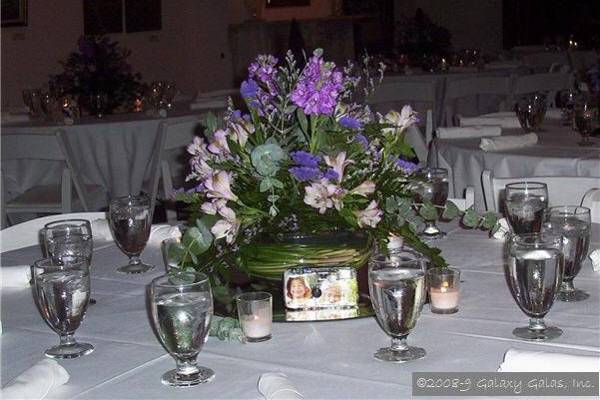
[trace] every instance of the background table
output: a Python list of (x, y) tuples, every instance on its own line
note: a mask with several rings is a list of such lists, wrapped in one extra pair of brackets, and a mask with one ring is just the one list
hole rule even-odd
[[(548, 120), (543, 126), (543, 131), (538, 133), (539, 142), (534, 145), (499, 151), (491, 151), (485, 152), (479, 148), (480, 139), (435, 139), (432, 143), (429, 155), (429, 165), (446, 168), (450, 171), (449, 187), (450, 197), (463, 197), (465, 188), (469, 186), (475, 187), (475, 206), (479, 209), (485, 209), (481, 180), (483, 169), (491, 170), (496, 177), (553, 176), (571, 176), (600, 177), (600, 139), (592, 138), (594, 145), (587, 147), (577, 146), (580, 136), (569, 127), (559, 126), (556, 120)], [(505, 129), (502, 134), (523, 134), (522, 129)]]
[[(373, 358), (373, 353), (380, 347), (389, 345), (389, 340), (373, 318), (323, 322), (274, 323), (272, 340), (260, 343), (223, 342), (211, 337), (198, 357), (199, 363), (210, 367), (217, 373), (214, 382), (182, 390), (160, 384), (161, 374), (174, 367), (174, 360), (167, 355), (154, 336), (148, 320), (145, 297), (146, 285), (162, 271), (160, 251), (156, 248), (147, 248), (141, 258), (159, 265), (156, 270), (144, 275), (127, 276), (117, 274), (114, 269), (127, 259), (112, 243), (97, 243), (93, 258), (92, 293), (98, 304), (89, 307), (86, 318), (76, 335), (78, 339), (92, 343), (96, 348), (92, 354), (78, 359), (59, 361), (71, 375), (70, 382), (52, 393), (54, 398), (104, 399), (108, 398), (131, 399), (162, 398), (261, 399), (255, 385), (261, 373), (281, 370), (295, 383), (306, 398), (409, 398), (411, 393), (411, 371), (496, 371), (507, 348), (599, 355), (600, 338), (599, 293), (600, 273), (593, 273), (588, 258), (574, 284), (592, 294), (588, 300), (578, 303), (555, 302), (546, 321), (563, 329), (563, 335), (554, 341), (543, 343), (528, 343), (512, 337), (514, 327), (526, 325), (527, 319), (511, 297), (503, 275), (504, 243), (487, 237), (486, 233), (455, 228), (450, 230), (447, 239), (437, 242), (447, 260), (462, 270), (462, 292), (459, 312), (451, 315), (433, 315), (426, 304), (416, 327), (409, 337), (409, 343), (426, 348), (427, 355), (424, 359), (405, 364), (382, 363)], [(30, 290), (2, 289), (1, 381), (3, 385), (34, 363), (44, 358), (43, 351), (58, 342), (58, 337), (43, 321), (35, 307)], [(41, 255), (36, 247), (2, 254), (2, 268), (29, 263)], [(600, 225), (594, 225), (591, 249), (600, 248)]]
[[(63, 128), (72, 147), (77, 162), (81, 169), (80, 173), (85, 182), (102, 186), (110, 197), (122, 196), (132, 193), (140, 193), (144, 180), (148, 178), (148, 170), (151, 160), (160, 122), (165, 121), (174, 122), (194, 115), (200, 121), (201, 113), (192, 113), (187, 109), (170, 113), (169, 118), (151, 118), (141, 113), (133, 114), (108, 115), (100, 119), (89, 117), (83, 119), (74, 125), (51, 125), (35, 122), (2, 126), (2, 136), (9, 135), (51, 133)], [(46, 161), (18, 161), (2, 164), (9, 198), (21, 193), (36, 184), (58, 183), (62, 169), (61, 163)], [(201, 126), (200, 125), (190, 134), (190, 142), (195, 134), (201, 134)]]

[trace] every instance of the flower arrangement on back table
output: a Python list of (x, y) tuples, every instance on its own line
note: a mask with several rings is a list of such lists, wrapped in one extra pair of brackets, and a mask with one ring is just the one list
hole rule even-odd
[[(316, 50), (301, 71), (290, 52), (282, 62), (269, 55), (261, 55), (249, 67), (249, 77), (241, 84), (241, 93), (248, 107), (248, 115), (233, 109), (231, 103), (220, 128), (214, 115), (207, 118), (207, 138), (196, 137), (189, 147), (191, 172), (187, 179), (196, 185), (191, 189), (179, 192), (177, 198), (191, 205), (193, 225), (184, 233), (181, 243), (170, 250), (180, 267), (208, 270), (216, 287), (215, 296), (226, 295), (221, 284), (227, 279), (229, 266), (234, 264), (243, 269), (244, 250), (266, 234), (276, 235), (284, 233), (303, 235), (335, 230), (362, 231), (383, 244), (392, 239), (400, 239), (429, 258), (435, 266), (447, 265), (438, 250), (423, 243), (416, 234), (425, 220), (437, 219), (439, 210), (429, 202), (415, 204), (412, 190), (417, 183), (415, 153), (405, 142), (403, 132), (417, 121), (416, 113), (407, 105), (399, 112), (391, 111), (385, 115), (373, 114), (366, 105), (353, 102), (354, 97), (361, 88), (367, 96), (374, 90), (376, 80), (367, 59), (356, 75), (350, 63), (341, 70), (334, 63), (325, 61), (321, 50)], [(482, 217), (469, 209), (463, 219), (465, 225), (491, 228), (496, 221), (489, 216)], [(451, 219), (459, 215), (456, 206), (449, 202), (444, 207), (443, 217)], [(380, 79), (384, 71), (381, 65), (378, 70)]]

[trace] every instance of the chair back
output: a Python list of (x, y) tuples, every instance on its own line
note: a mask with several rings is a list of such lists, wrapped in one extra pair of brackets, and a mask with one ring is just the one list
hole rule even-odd
[(473, 206), (474, 204), (474, 195), (475, 197), (474, 187), (468, 185), (465, 190), (465, 198), (449, 198), (446, 200), (453, 202), (457, 206), (460, 211), (464, 211)]
[(85, 189), (84, 182), (81, 172), (81, 167), (78, 162), (70, 142), (67, 140), (65, 131), (61, 129), (57, 131), (56, 136), (59, 146), (65, 158), (65, 161), (71, 174), (71, 178), (75, 187), (76, 192), (81, 202), (83, 210), (87, 211), (91, 208), (89, 206), (88, 195)]
[(536, 74), (520, 76), (516, 77), (513, 83), (513, 96), (517, 97), (521, 95), (542, 91), (548, 92), (547, 101), (549, 107), (554, 105), (555, 96), (558, 91), (569, 89), (573, 86), (573, 76), (569, 73), (542, 73), (540, 74)]
[(526, 177), (502, 178), (495, 178), (491, 170), (484, 170), (482, 174), (482, 183), (485, 201), (487, 210), (497, 212), (502, 211), (500, 206), (504, 193), (504, 189), (507, 184), (522, 181), (541, 182), (546, 184), (548, 188), (548, 202), (549, 206), (567, 205), (576, 205), (580, 204), (585, 194), (591, 189), (596, 188), (600, 188), (600, 178), (588, 177), (548, 176)]
[(83, 213), (72, 213), (47, 216), (31, 220), (0, 230), (0, 253), (2, 253), (22, 248), (40, 244), (40, 230), (48, 223), (65, 219), (85, 219), (91, 222), (98, 219), (106, 219), (106, 214), (102, 212), (87, 212)]
[[(506, 104), (511, 96), (511, 81), (510, 77), (504, 76), (474, 76), (463, 79), (453, 80), (447, 80), (444, 97), (444, 119), (447, 126), (452, 126), (455, 114), (459, 113), (463, 115), (469, 115), (458, 108), (459, 102), (471, 100), (474, 106), (475, 115), (505, 110)], [(483, 103), (483, 95), (488, 97), (494, 94), (496, 98), (493, 107), (486, 105), (488, 108), (484, 110)]]
[(419, 160), (419, 165), (424, 168), (427, 165), (429, 144), (431, 141), (431, 134), (423, 136), (418, 126), (412, 126), (407, 128), (405, 132), (405, 140), (414, 150)]
[(166, 139), (166, 121), (161, 121), (159, 125), (152, 153), (152, 157), (146, 170), (146, 174), (145, 179), (142, 185), (142, 191), (146, 193), (150, 200), (150, 211), (152, 217), (154, 212), (158, 190), (158, 186), (160, 178), (160, 169), (165, 141)]
[(584, 196), (581, 202), (581, 206), (590, 208), (591, 212), (591, 221), (594, 223), (600, 223), (600, 188), (595, 188), (589, 190)]

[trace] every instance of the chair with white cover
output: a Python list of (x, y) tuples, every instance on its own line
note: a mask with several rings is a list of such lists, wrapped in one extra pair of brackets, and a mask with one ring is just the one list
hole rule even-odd
[(161, 165), (163, 154), (163, 150), (166, 140), (166, 128), (167, 122), (163, 121), (158, 125), (158, 129), (150, 162), (146, 170), (145, 178), (142, 184), (141, 191), (146, 194), (150, 200), (150, 210), (152, 218), (155, 210), (161, 174)]
[(169, 223), (174, 223), (177, 219), (177, 215), (175, 205), (170, 201), (176, 185), (182, 187), (184, 182), (178, 178), (185, 176), (189, 154), (188, 156), (186, 152), (186, 147), (191, 143), (199, 128), (199, 120), (193, 116), (182, 120), (166, 122), (160, 126), (163, 131), (164, 139), (161, 150), (160, 176), (162, 181), (162, 201), (165, 206), (167, 221)]
[[(595, 188), (589, 190), (584, 196), (580, 205), (591, 209), (591, 219), (593, 223), (600, 223), (600, 188)], [(598, 186), (600, 187), (600, 181)]]
[(432, 79), (418, 80), (414, 80), (402, 79), (402, 77), (385, 77), (381, 84), (376, 89), (366, 100), (367, 104), (374, 110), (384, 115), (392, 109), (400, 112), (402, 106), (407, 104), (420, 113), (420, 118), (423, 122), (423, 112), (425, 115), (425, 137), (427, 145), (431, 140), (437, 119), (438, 111), (436, 81)]
[[(458, 114), (469, 116), (482, 114), (499, 111), (505, 111), (511, 96), (511, 78), (506, 76), (473, 76), (460, 79), (447, 80), (443, 102), (444, 106), (444, 119), (446, 126), (451, 126), (455, 125), (455, 116)], [(474, 113), (465, 112), (460, 105), (470, 100), (470, 104), (474, 109)], [(487, 103), (492, 103), (489, 99), (493, 95), (493, 105)], [(484, 95), (488, 101), (484, 101)]]
[[(0, 230), (0, 253), (6, 252), (35, 245), (40, 243), (39, 232), (47, 223), (65, 219), (86, 219), (91, 223), (97, 220), (106, 219), (106, 213), (102, 212), (86, 212), (84, 213), (72, 213), (46, 216), (23, 222)], [(93, 227), (92, 232), (93, 235)]]
[(512, 87), (513, 100), (515, 100), (522, 95), (543, 91), (548, 92), (547, 102), (548, 107), (553, 107), (555, 101), (556, 93), (560, 91), (572, 88), (574, 80), (573, 75), (569, 73), (541, 73), (537, 74), (518, 76), (514, 79)]
[(497, 212), (501, 210), (500, 204), (505, 186), (510, 183), (526, 181), (546, 183), (548, 190), (548, 202), (549, 206), (567, 205), (579, 205), (587, 192), (591, 189), (596, 188), (600, 188), (600, 178), (590, 177), (550, 176), (519, 177), (503, 178), (494, 177), (492, 171), (488, 170), (484, 170), (482, 174), (482, 183), (485, 202), (487, 210)]
[(7, 196), (5, 183), (6, 177), (2, 173), (2, 224), (6, 226), (11, 214), (26, 213), (69, 213), (74, 209), (88, 211), (94, 208), (91, 204), (105, 204), (106, 194), (100, 185), (84, 184), (81, 174), (72, 150), (63, 130), (33, 134), (2, 135), (2, 162), (25, 160), (38, 160), (62, 162), (63, 166), (60, 183), (54, 184), (40, 184), (27, 189), (22, 193), (9, 199)]
[(428, 160), (428, 152), (429, 144), (431, 141), (431, 134), (423, 136), (418, 126), (413, 125), (406, 129), (404, 134), (406, 143), (410, 145), (414, 150), (419, 160), (419, 166), (424, 168), (427, 164)]

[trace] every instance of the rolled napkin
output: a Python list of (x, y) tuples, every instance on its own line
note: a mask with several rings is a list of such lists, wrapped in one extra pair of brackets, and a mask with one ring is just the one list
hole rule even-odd
[(584, 356), (550, 352), (536, 351), (528, 351), (511, 348), (505, 353), (503, 361), (498, 370), (500, 372), (600, 372), (600, 357), (596, 356)]
[(281, 373), (263, 373), (258, 380), (258, 391), (268, 400), (288, 400), (303, 399), (304, 397), (298, 390), (293, 383), (289, 380), (285, 374)]
[(596, 249), (590, 253), (589, 258), (591, 259), (593, 271), (598, 272), (600, 271), (600, 249)]
[(43, 399), (54, 389), (68, 382), (69, 378), (68, 372), (57, 362), (51, 359), (45, 359), (35, 364), (13, 380), (0, 391), (0, 397), (4, 399), (32, 399), (39, 400)]
[(499, 126), (505, 129), (512, 128), (522, 128), (515, 113), (513, 112), (499, 112), (497, 113), (485, 114), (480, 116), (474, 117), (460, 117), (460, 126), (487, 126), (491, 125), (495, 126)]
[(532, 145), (536, 144), (538, 140), (538, 136), (534, 133), (529, 133), (522, 135), (509, 135), (491, 138), (481, 138), (480, 145), (479, 147), (484, 151), (498, 151)]
[(2, 284), (1, 288), (29, 288), (30, 284), (31, 274), (31, 267), (28, 265), (21, 265), (19, 266), (4, 266), (0, 268), (0, 275)]
[(464, 139), (468, 138), (491, 137), (500, 136), (502, 132), (501, 126), (466, 126), (464, 127), (441, 127), (437, 128), (436, 132), (438, 138), (443, 139)]
[(497, 223), (493, 230), (492, 237), (499, 240), (504, 240), (509, 236), (510, 232), (510, 227), (508, 222), (506, 218), (500, 218), (497, 222)]
[(94, 239), (108, 241), (113, 241), (114, 239), (107, 219), (98, 219), (91, 221), (92, 234)]

